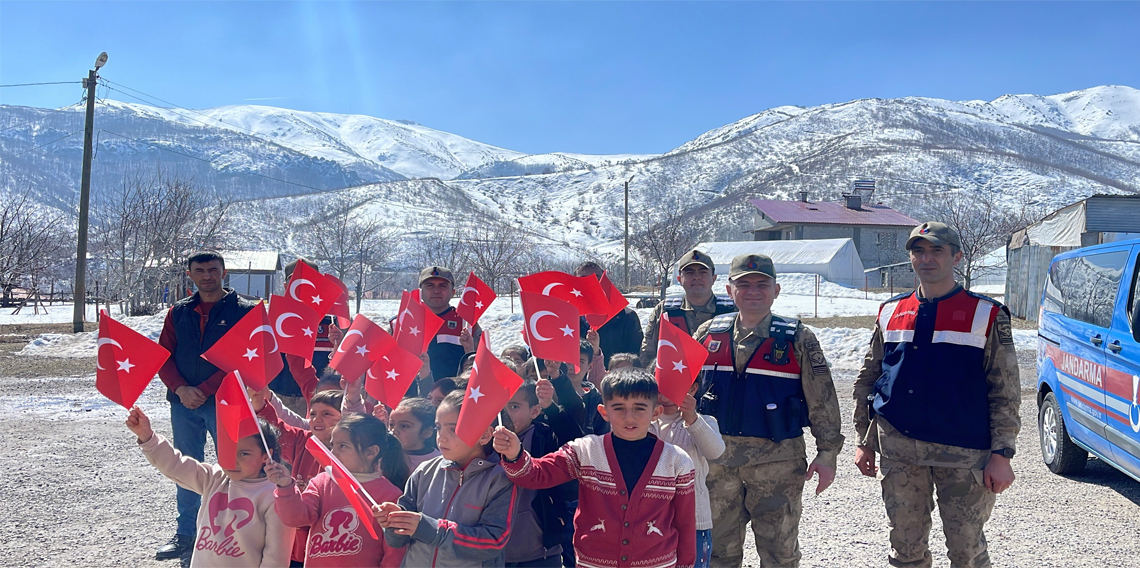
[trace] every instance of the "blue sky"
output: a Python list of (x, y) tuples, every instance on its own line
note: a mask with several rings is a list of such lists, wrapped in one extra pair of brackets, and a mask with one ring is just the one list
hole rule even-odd
[[(869, 97), (921, 96), (990, 100), (1006, 93), (1053, 94), (1110, 83), (1139, 87), (1140, 3), (471, 3), (5, 2), (0, 3), (0, 84), (76, 80), (84, 76), (101, 50), (111, 55), (102, 73), (106, 78), (188, 108), (252, 104), (403, 119), (522, 152), (653, 153), (667, 151), (711, 129), (778, 105), (808, 106)], [(78, 102), (78, 85), (0, 89), (0, 103), (54, 108)], [(137, 102), (118, 91), (109, 97)]]

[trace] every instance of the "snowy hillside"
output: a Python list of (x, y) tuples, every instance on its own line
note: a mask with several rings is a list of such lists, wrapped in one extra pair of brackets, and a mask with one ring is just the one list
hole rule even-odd
[[(99, 104), (94, 193), (119, 184), (125, 172), (159, 165), (253, 202), (240, 212), (256, 242), (288, 247), (294, 228), (272, 215), (272, 207), (297, 208), (325, 191), (343, 189), (365, 213), (408, 232), (439, 231), (472, 210), (528, 229), (550, 243), (616, 252), (622, 234), (623, 182), (631, 177), (631, 217), (636, 225), (652, 222), (666, 208), (713, 220), (723, 240), (743, 240), (752, 223), (748, 198), (794, 198), (799, 191), (808, 191), (812, 199), (837, 199), (856, 177), (877, 180), (875, 200), (919, 216), (930, 197), (956, 194), (1018, 208), (1050, 210), (1095, 193), (1135, 193), (1140, 187), (1140, 90), (1121, 86), (1103, 86), (1057, 95), (1007, 95), (992, 101), (950, 101), (928, 98), (866, 99), (807, 108), (788, 106), (773, 108), (714, 129), (662, 155), (589, 156), (563, 153), (524, 155), (410, 123), (361, 116), (303, 112), (259, 106), (233, 106), (194, 112), (106, 101)], [(71, 211), (78, 188), (82, 115), (76, 108), (53, 110), (0, 106), (0, 190), (31, 189), (44, 203)]]

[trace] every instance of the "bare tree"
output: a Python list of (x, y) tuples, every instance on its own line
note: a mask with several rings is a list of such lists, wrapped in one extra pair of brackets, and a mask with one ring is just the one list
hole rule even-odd
[(536, 251), (536, 244), (530, 236), (517, 227), (501, 223), (487, 221), (474, 224), (469, 227), (465, 236), (465, 244), (470, 267), (495, 290), (502, 290), (503, 278), (512, 275), (523, 273), (524, 269), (541, 263)]
[(397, 228), (385, 225), (376, 219), (367, 217), (350, 198), (340, 198), (317, 205), (304, 229), (303, 241), (325, 268), (353, 288), (356, 299), (356, 312), (360, 311), (364, 294), (380, 287), (386, 282), (385, 270), (392, 256), (398, 236)]
[[(661, 284), (667, 283), (672, 264), (683, 254), (695, 246), (710, 233), (710, 227), (699, 217), (689, 217), (682, 208), (665, 206), (638, 216), (639, 220), (635, 225), (636, 229), (630, 236), (630, 245), (645, 261), (649, 262), (659, 275)], [(665, 286), (661, 287), (663, 298)]]
[(63, 261), (72, 241), (63, 213), (36, 206), (29, 198), (29, 192), (18, 196), (4, 199), (0, 207), (0, 287), (4, 304), (10, 302), (13, 288), (23, 283), (32, 288), (36, 287), (54, 265)]
[(139, 173), (125, 178), (121, 188), (103, 193), (93, 201), (93, 249), (98, 258), (94, 264), (104, 272), (108, 290), (133, 314), (144, 312), (143, 305), (158, 301), (162, 285), (177, 279), (182, 271), (182, 259), (195, 250), (216, 247), (221, 244), (223, 220), (230, 206), (211, 191), (194, 186), (190, 180), (166, 176), (160, 171), (150, 175)]
[(989, 199), (979, 199), (968, 193), (956, 192), (929, 202), (926, 207), (928, 218), (943, 222), (958, 232), (962, 242), (963, 259), (956, 269), (957, 274), (961, 277), (965, 288), (969, 289), (975, 280), (988, 274), (994, 268), (986, 265), (985, 256), (996, 249), (1005, 245), (1013, 231), (1025, 225), (1027, 212), (1003, 208)]

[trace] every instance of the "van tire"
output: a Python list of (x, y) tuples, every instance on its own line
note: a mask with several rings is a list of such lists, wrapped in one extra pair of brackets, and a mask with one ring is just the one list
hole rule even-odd
[(1047, 393), (1039, 409), (1038, 418), (1038, 429), (1043, 461), (1050, 471), (1057, 474), (1070, 474), (1082, 471), (1087, 463), (1088, 457), (1088, 452), (1074, 443), (1069, 436), (1067, 430), (1059, 404), (1053, 393)]

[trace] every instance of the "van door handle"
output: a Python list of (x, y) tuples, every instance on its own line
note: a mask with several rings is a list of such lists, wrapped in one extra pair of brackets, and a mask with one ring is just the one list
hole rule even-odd
[(1102, 345), (1103, 344), (1103, 340), (1100, 335), (1101, 334), (1098, 334), (1090, 339), (1091, 343), (1098, 347)]
[(1120, 343), (1119, 340), (1116, 340), (1109, 344), (1108, 349), (1117, 354), (1121, 353), (1122, 347)]

